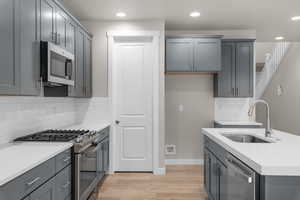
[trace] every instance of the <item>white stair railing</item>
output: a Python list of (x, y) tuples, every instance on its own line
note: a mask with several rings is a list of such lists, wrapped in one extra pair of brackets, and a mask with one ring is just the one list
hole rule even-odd
[(265, 91), (273, 76), (278, 69), (283, 58), (288, 50), (290, 43), (288, 42), (277, 42), (273, 50), (271, 55), (267, 56), (266, 55), (266, 60), (264, 68), (261, 72), (257, 73), (256, 78), (257, 79), (256, 84), (256, 98), (258, 99), (262, 97)]

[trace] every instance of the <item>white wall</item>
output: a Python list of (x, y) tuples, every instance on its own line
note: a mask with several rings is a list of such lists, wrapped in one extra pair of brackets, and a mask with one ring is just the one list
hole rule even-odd
[(199, 75), (166, 75), (166, 144), (176, 145), (176, 155), (167, 155), (165, 159), (203, 159), (203, 149), (201, 128), (208, 127), (206, 128), (213, 127), (214, 115), (213, 81), (213, 75), (203, 74)]
[(164, 63), (165, 49), (165, 42), (164, 38), (165, 32), (165, 22), (162, 20), (156, 20), (152, 21), (81, 21), (84, 26), (93, 34), (93, 50), (92, 54), (93, 58), (93, 94), (97, 97), (108, 97), (108, 76), (107, 53), (108, 55), (107, 46), (107, 37), (106, 33), (110, 31), (132, 31), (136, 30), (151, 31), (160, 31), (161, 35), (160, 40), (160, 78), (159, 82), (160, 92), (160, 106), (159, 110), (160, 114), (159, 124), (160, 130), (160, 167), (164, 167), (164, 158), (165, 124), (165, 107), (164, 109), (165, 99), (164, 73), (165, 67)]

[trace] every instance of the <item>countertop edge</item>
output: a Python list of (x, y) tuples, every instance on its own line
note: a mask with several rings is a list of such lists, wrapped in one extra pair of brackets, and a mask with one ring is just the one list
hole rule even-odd
[(37, 162), (33, 163), (30, 167), (26, 168), (21, 171), (15, 173), (14, 175), (0, 181), (0, 187), (4, 186), (4, 185), (13, 180), (29, 171), (43, 163), (50, 159), (51, 159), (64, 151), (72, 147), (74, 145), (71, 143), (65, 143), (65, 146), (60, 149), (57, 151), (48, 156), (43, 159), (42, 159)]

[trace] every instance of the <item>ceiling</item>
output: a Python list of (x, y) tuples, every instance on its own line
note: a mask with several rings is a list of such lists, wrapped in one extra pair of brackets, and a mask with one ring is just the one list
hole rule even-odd
[[(300, 41), (300, 21), (296, 22), (290, 20), (291, 16), (300, 15), (300, 0), (64, 0), (64, 4), (69, 8), (71, 12), (81, 20), (120, 20), (115, 16), (116, 12), (121, 11), (127, 13), (127, 17), (122, 20), (143, 20), (164, 19), (166, 22), (166, 30), (204, 30), (239, 29), (255, 29), (257, 32), (257, 38), (261, 41), (273, 41), (275, 36), (280, 35), (284, 36), (287, 40), (296, 41)], [(197, 18), (193, 18), (189, 17), (189, 13), (195, 10), (201, 12), (201, 17)]]

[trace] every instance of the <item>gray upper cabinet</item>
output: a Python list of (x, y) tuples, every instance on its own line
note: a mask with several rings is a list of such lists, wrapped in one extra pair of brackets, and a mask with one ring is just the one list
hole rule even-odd
[(252, 97), (253, 95), (253, 75), (254, 71), (253, 62), (254, 62), (253, 57), (254, 59), (253, 52), (253, 42), (240, 42), (236, 44), (236, 96), (241, 97)]
[(193, 39), (181, 38), (168, 38), (166, 41), (166, 68), (168, 72), (192, 72), (193, 70)]
[(50, 0), (41, 0), (41, 40), (45, 41), (54, 42), (56, 41), (55, 22), (56, 10), (54, 2)]
[(18, 0), (20, 7), (19, 13), (20, 15), (20, 62), (21, 74), (20, 78), (21, 82), (20, 86), (21, 92), (20, 90), (21, 95), (39, 95), (40, 91), (40, 83), (39, 79), (40, 75), (39, 51), (40, 47), (39, 48), (40, 32), (40, 19), (39, 21), (40, 12), (37, 8), (41, 5), (39, 0)]
[(83, 97), (85, 96), (84, 79), (84, 64), (85, 66), (84, 57), (84, 46), (85, 34), (79, 27), (76, 32), (76, 45), (75, 49), (76, 55), (75, 68), (73, 68), (74, 70), (72, 74), (74, 75), (75, 83), (74, 87), (70, 87), (69, 94), (69, 96), (78, 97)]
[(220, 72), (214, 76), (214, 93), (215, 97), (253, 97), (253, 75), (254, 71), (253, 60), (254, 62), (253, 48), (254, 40), (224, 40), (222, 43), (222, 68)]
[(57, 8), (56, 11), (55, 19), (56, 23), (56, 44), (64, 48), (66, 48), (66, 31), (68, 20), (67, 16), (61, 9)]
[(180, 37), (176, 38), (172, 37), (166, 39), (166, 68), (167, 72), (217, 72), (221, 70), (221, 37), (198, 37), (184, 38)]
[(69, 20), (66, 25), (66, 49), (70, 52), (74, 54), (75, 52), (75, 40), (76, 30), (76, 26), (75, 22), (74, 22), (71, 20)]
[(91, 41), (89, 37), (85, 37), (84, 48), (85, 46), (84, 53), (85, 71), (84, 75), (85, 74), (84, 78), (85, 84), (85, 97), (91, 97), (92, 95), (92, 68), (91, 51)]
[(20, 69), (18, 56), (19, 50), (19, 37), (17, 37), (18, 29), (18, 21), (16, 21), (18, 12), (17, 11), (19, 5), (16, 0), (1, 0), (0, 5), (0, 16), (1, 20), (0, 25), (1, 34), (0, 41), (0, 61), (1, 65), (0, 72), (0, 94), (15, 95), (19, 93), (19, 89), (20, 81), (19, 83)]
[(194, 71), (197, 72), (217, 72), (221, 70), (221, 42), (220, 38), (198, 38), (194, 40)]
[(74, 79), (76, 79), (76, 93), (74, 88), (69, 92), (75, 97), (91, 97), (92, 94), (91, 75), (92, 70), (91, 65), (91, 38), (84, 28), (80, 24), (69, 12), (65, 10), (61, 4), (54, 0), (2, 0), (0, 4), (0, 13), (1, 21), (0, 26), (1, 34), (0, 43), (1, 41), (0, 54), (1, 65), (0, 72), (0, 95), (24, 95), (36, 96), (40, 95), (41, 88), (40, 75), (40, 41), (46, 41), (54, 43), (62, 47), (75, 54), (75, 68), (73, 74)]

